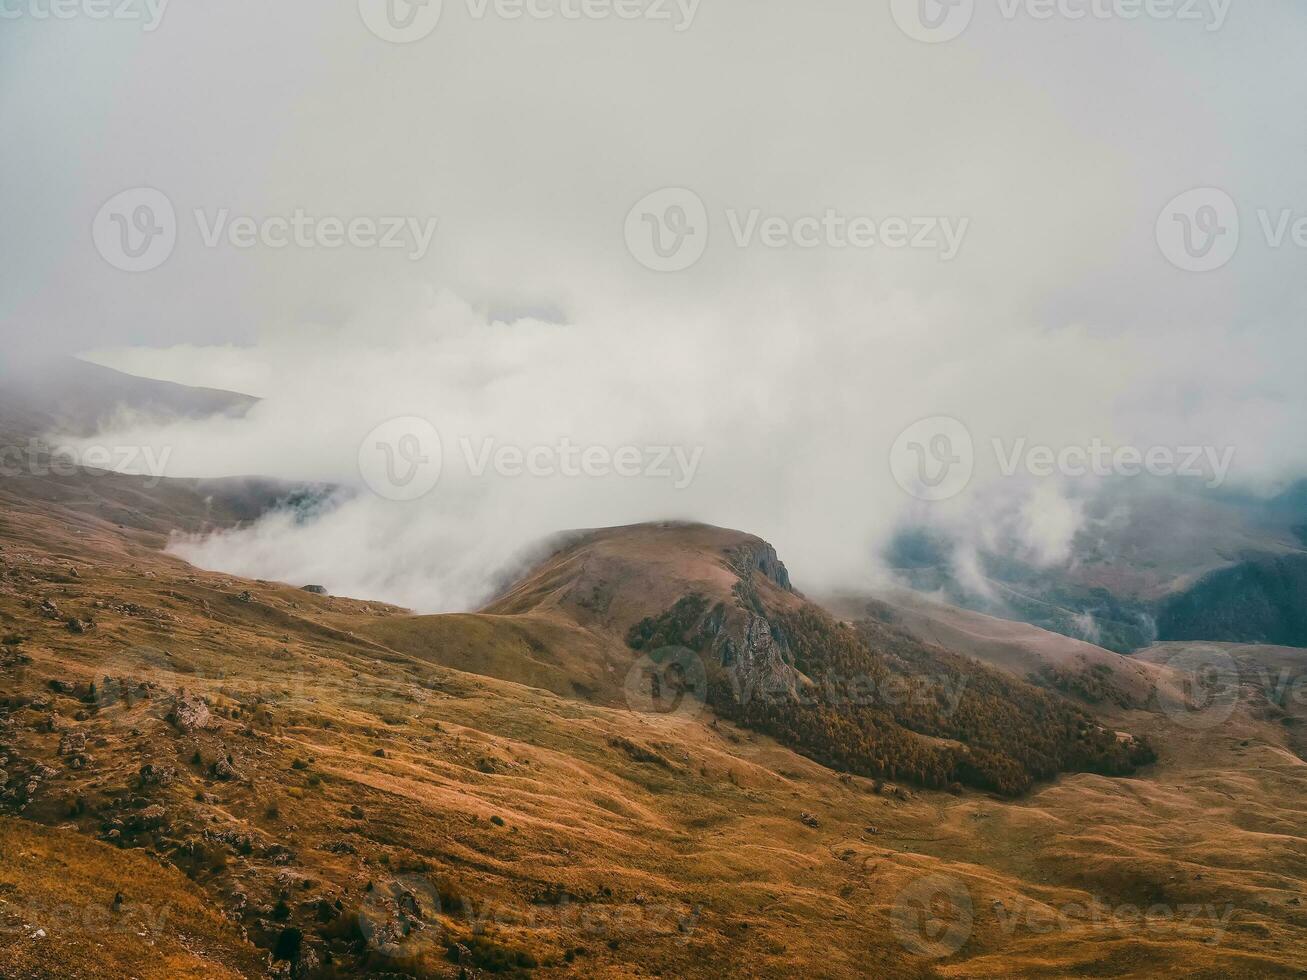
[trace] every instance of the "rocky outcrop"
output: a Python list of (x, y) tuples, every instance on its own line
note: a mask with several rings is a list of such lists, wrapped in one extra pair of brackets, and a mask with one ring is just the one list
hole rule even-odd
[(801, 675), (789, 664), (783, 641), (778, 638), (766, 618), (747, 610), (718, 605), (705, 620), (701, 629), (709, 650), (727, 675), (735, 700), (743, 705), (756, 698), (783, 698), (795, 695), (801, 684)]
[(760, 573), (779, 587), (788, 592), (794, 591), (787, 568), (779, 558), (773, 546), (764, 541), (739, 545), (729, 553), (729, 559), (733, 568), (743, 580), (748, 580), (755, 571)]

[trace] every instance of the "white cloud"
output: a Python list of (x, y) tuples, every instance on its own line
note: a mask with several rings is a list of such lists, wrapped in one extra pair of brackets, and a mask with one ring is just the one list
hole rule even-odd
[[(475, 21), (453, 4), (427, 40), (387, 46), (365, 30), (353, 4), (231, 2), (173, 8), (155, 33), (103, 23), (10, 23), (0, 41), (0, 113), (12, 162), (0, 193), (5, 222), (0, 308), (6, 351), (96, 349), (98, 359), (146, 374), (266, 396), (248, 418), (133, 434), (171, 447), (174, 474), (255, 473), (356, 485), (355, 448), (369, 428), (396, 414), (428, 415), (445, 434), (514, 441), (704, 446), (698, 479), (683, 492), (657, 481), (470, 480), (453, 467), (424, 506), (400, 510), (362, 497), (315, 529), (269, 526), (205, 559), (276, 577), (321, 579), (428, 608), (463, 607), (484, 591), (485, 571), (531, 537), (567, 527), (689, 516), (768, 535), (809, 584), (866, 574), (873, 549), (915, 507), (890, 480), (885, 456), (899, 430), (924, 416), (953, 415), (985, 446), (994, 437), (1050, 444), (1235, 445), (1234, 482), (1265, 488), (1305, 467), (1301, 254), (1246, 242), (1224, 270), (1188, 275), (1167, 264), (1153, 236), (1164, 203), (1188, 187), (1220, 185), (1247, 208), (1292, 206), (1301, 199), (1299, 127), (1264, 124), (1298, 117), (1307, 95), (1295, 48), (1306, 14), (1289, 4), (1248, 11), (1211, 33), (1176, 22), (1046, 23), (981, 15), (956, 42), (922, 46), (899, 33), (885, 4), (835, 0), (817, 12), (774, 0), (707, 3), (681, 34), (651, 24)], [(440, 220), (431, 251), (420, 263), (381, 249), (206, 249), (188, 218), (196, 208), (246, 215), (403, 215)], [(937, 215), (970, 222), (959, 256), (944, 264), (930, 250), (736, 248), (729, 238), (727, 209), (787, 217)], [(1040, 560), (1056, 561), (1078, 518), (1070, 496), (1003, 480), (983, 461), (970, 494), (930, 512), (983, 538), (1013, 528)], [(129, 276), (101, 261), (90, 244), (89, 223), (110, 196), (138, 185), (164, 190), (183, 220), (175, 253), (155, 272)], [(714, 222), (704, 259), (684, 273), (655, 275), (627, 254), (622, 223), (636, 200), (669, 185), (696, 190)]]

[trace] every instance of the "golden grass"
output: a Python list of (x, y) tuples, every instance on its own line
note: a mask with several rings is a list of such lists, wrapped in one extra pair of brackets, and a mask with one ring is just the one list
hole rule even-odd
[[(110, 976), (261, 976), (263, 968), (222, 914), (246, 896), (241, 922), (266, 951), (289, 924), (353, 972), (405, 969), (418, 976), (458, 975), (446, 951), (461, 944), (470, 965), (503, 965), (538, 976), (793, 977), (1295, 975), (1307, 967), (1307, 837), (1307, 772), (1278, 727), (1242, 712), (1215, 731), (1191, 733), (1146, 710), (1107, 717), (1153, 738), (1163, 758), (1139, 779), (1067, 776), (1016, 802), (973, 793), (875, 792), (871, 781), (841, 777), (765, 739), (704, 716), (686, 722), (565, 696), (578, 670), (594, 668), (589, 649), (570, 643), (563, 617), (575, 598), (559, 582), (593, 584), (620, 565), (620, 538), (511, 596), (489, 616), (413, 619), (397, 610), (202, 572), (152, 550), (153, 541), (89, 517), (10, 499), (0, 513), (0, 632), (26, 636), (0, 673), (11, 710), (0, 738), (15, 757), (0, 768), (51, 767), (20, 818), (0, 821), (0, 877), (22, 900), (100, 908), (117, 892), (181, 909), (150, 947), (131, 937), (60, 934), (57, 960), (10, 934), (0, 940), (0, 976), (74, 976), (104, 962)], [(963, 887), (973, 906), (973, 924), (963, 945), (935, 959), (914, 954), (895, 927), (904, 889), (937, 875)], [(674, 533), (677, 546), (660, 555), (656, 530), (640, 530), (632, 547), (637, 560), (705, 583), (714, 576), (701, 559), (727, 531)], [(1091, 923), (1058, 910), (1100, 903), (1119, 915), (1125, 906), (1215, 909), (1224, 921)], [(428, 925), (395, 950), (358, 924), (395, 922), (395, 887), (414, 893)], [(617, 596), (572, 637), (610, 658), (612, 631), (640, 602)], [(164, 826), (131, 834), (126, 849), (98, 841), (107, 822), (141, 813), (140, 801), (164, 808)], [(167, 704), (180, 688), (209, 701), (212, 727), (184, 733), (167, 720)], [(109, 677), (154, 683), (149, 699), (90, 704), (76, 690)], [(89, 763), (75, 770), (57, 755), (61, 732), (85, 732)], [(98, 624), (79, 636), (38, 610), (42, 598)], [(145, 764), (176, 770), (170, 786), (142, 788)], [(640, 579), (641, 600), (661, 609), (667, 587)], [(237, 779), (215, 779), (212, 764), (230, 756)], [(342, 916), (320, 924), (315, 909), (340, 902)], [(624, 748), (628, 743), (658, 755), (664, 767)]]

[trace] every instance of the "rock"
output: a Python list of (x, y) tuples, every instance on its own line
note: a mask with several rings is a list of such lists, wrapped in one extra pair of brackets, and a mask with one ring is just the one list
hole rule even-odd
[(754, 701), (787, 701), (796, 697), (800, 684), (799, 673), (786, 661), (787, 648), (776, 638), (766, 618), (749, 613), (742, 627), (730, 626), (718, 617), (711, 617), (706, 625), (711, 636), (721, 665), (726, 668), (736, 700), (742, 705)]
[(82, 754), (86, 748), (86, 735), (82, 732), (74, 731), (65, 733), (60, 740), (58, 751), (58, 755), (63, 756)]
[(79, 619), (74, 617), (67, 620), (66, 627), (69, 632), (75, 634), (83, 634), (93, 627), (93, 623)]
[(145, 808), (130, 819), (130, 829), (148, 831), (157, 830), (163, 827), (166, 821), (166, 811), (162, 806), (157, 804)]
[(39, 608), (43, 614), (48, 618), (59, 618), (59, 610), (57, 605), (52, 600), (48, 599), (43, 600)]
[(213, 719), (207, 705), (199, 697), (182, 695), (176, 701), (167, 719), (183, 732), (188, 733), (207, 728)]
[(171, 767), (157, 766), (146, 764), (139, 769), (140, 782), (143, 787), (154, 786), (164, 787), (172, 784), (176, 778), (176, 770)]
[(237, 601), (244, 603), (248, 603), (252, 601), (253, 597), (249, 591), (241, 591), (236, 597)]
[(401, 911), (414, 918), (421, 918), (422, 914), (418, 904), (417, 897), (410, 891), (406, 889), (400, 889), (396, 902), (397, 906)]
[(811, 828), (816, 828), (820, 826), (819, 821), (813, 814), (805, 811), (800, 816), (800, 822)]
[(773, 546), (765, 542), (758, 542), (757, 544), (743, 545), (735, 549), (729, 554), (729, 558), (737, 573), (746, 579), (755, 571), (760, 572), (778, 586), (788, 592), (794, 592), (787, 568), (780, 559)]
[(306, 940), (301, 946), (298, 959), (295, 964), (294, 977), (311, 977), (319, 975), (323, 960), (323, 952)]
[(229, 781), (239, 779), (239, 774), (235, 768), (224, 758), (220, 758), (213, 763), (210, 767), (210, 774), (216, 779), (223, 781)]
[(313, 594), (323, 596), (328, 595), (328, 591), (324, 586), (318, 585), (307, 585), (302, 588), (302, 591)]

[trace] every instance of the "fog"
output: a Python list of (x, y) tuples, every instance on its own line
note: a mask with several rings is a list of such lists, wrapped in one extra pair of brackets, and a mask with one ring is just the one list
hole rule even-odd
[[(1290, 229), (1307, 211), (1303, 146), (1307, 85), (1298, 54), (1307, 15), (1289, 1), (1228, 9), (1221, 20), (1031, 17), (984, 4), (957, 40), (922, 44), (898, 28), (889, 3), (831, 1), (814, 10), (766, 0), (705, 0), (664, 20), (510, 19), (447, 0), (437, 28), (414, 44), (387, 44), (368, 30), (357, 4), (166, 5), (154, 31), (129, 21), (19, 17), (0, 22), (0, 121), (5, 157), (0, 315), (7, 355), (71, 352), (135, 374), (252, 393), (263, 399), (244, 419), (122, 425), (97, 439), (167, 449), (169, 476), (260, 474), (340, 485), (342, 494), (315, 520), (279, 515), (239, 533), (174, 544), (196, 564), (435, 610), (474, 608), (521, 549), (561, 529), (669, 519), (708, 520), (768, 537), (806, 589), (875, 581), (880, 547), (905, 519), (941, 523), (979, 547), (999, 540), (1035, 564), (1062, 562), (1102, 475), (1004, 473), (1003, 459), (1019, 447), (1206, 448), (1229, 466), (1220, 483), (1268, 494), (1306, 471), (1302, 249)], [(905, 493), (890, 471), (892, 449), (907, 426), (938, 415), (958, 419), (975, 439), (975, 475), (964, 491), (932, 503)], [(430, 420), (443, 448), (439, 483), (417, 501), (386, 500), (359, 475), (360, 445), (379, 424), (408, 415)], [(689, 188), (707, 208), (707, 249), (692, 267), (660, 273), (642, 265), (623, 232), (635, 203), (660, 188)], [(1220, 188), (1238, 205), (1239, 248), (1220, 268), (1189, 272), (1170, 262), (1156, 232), (1168, 203), (1190, 188)], [(98, 254), (94, 230), (107, 201), (142, 186), (164, 194), (176, 212), (176, 246), (158, 268), (128, 273)], [(516, 475), (475, 468), (486, 447), (559, 450), (559, 444), (637, 450), (639, 475)], [(403, 219), (405, 247), (278, 245), (267, 225), (300, 213), (319, 219)], [(889, 218), (953, 229), (955, 250), (891, 245)], [(823, 237), (770, 248), (760, 223), (776, 216)], [(871, 247), (848, 246), (848, 221), (871, 218), (881, 235)], [(243, 217), (264, 231), (246, 248), (231, 222)]]

